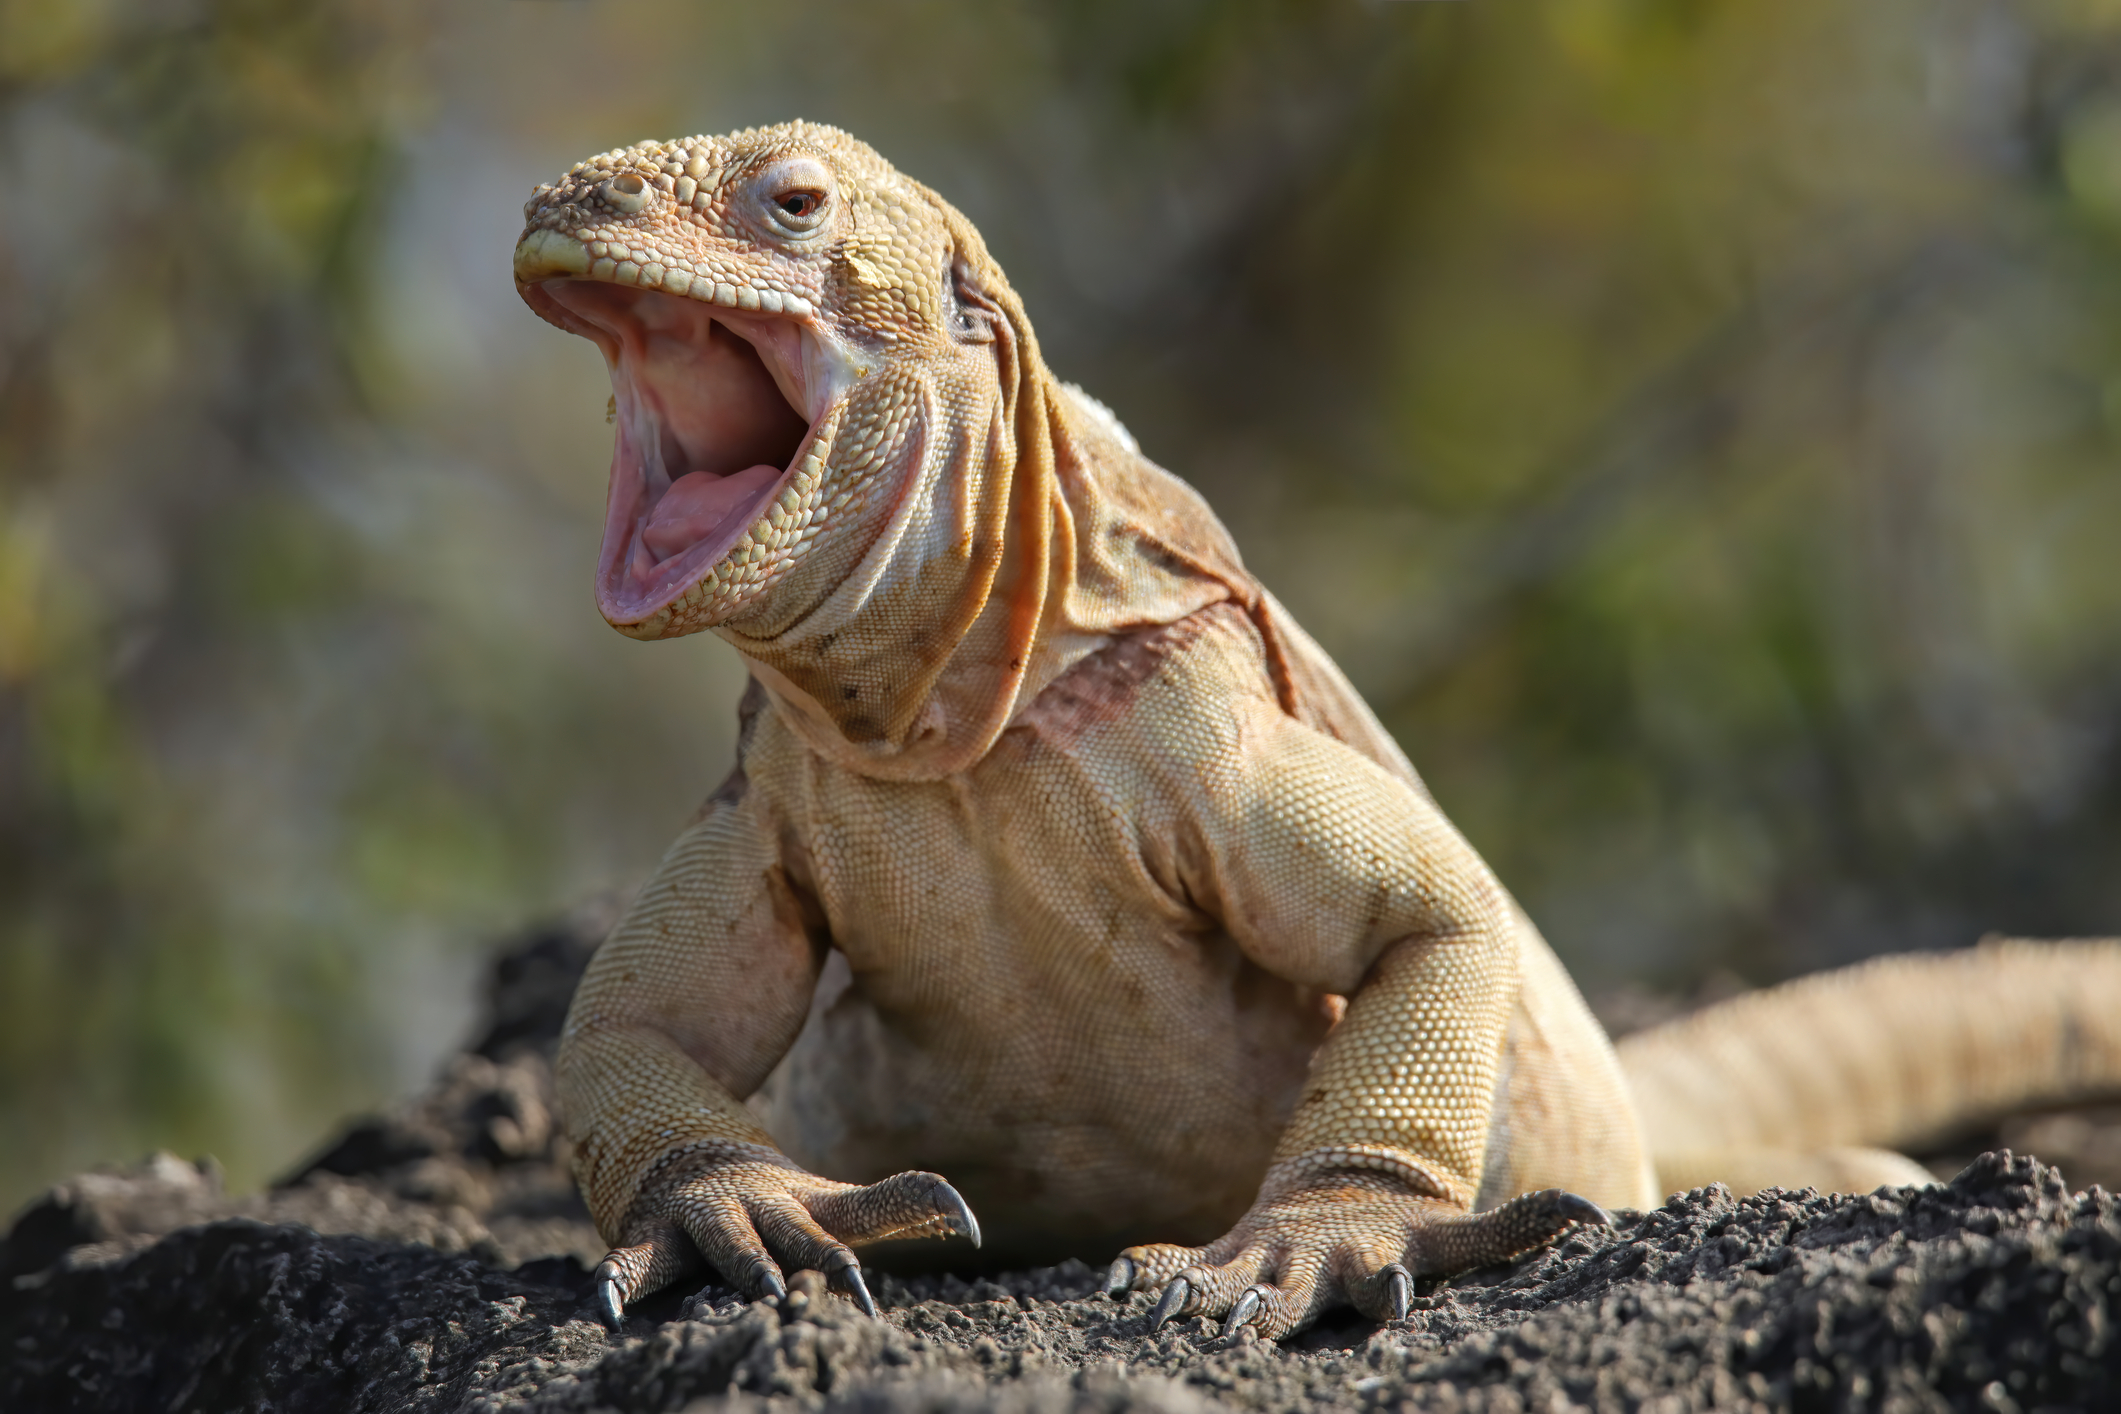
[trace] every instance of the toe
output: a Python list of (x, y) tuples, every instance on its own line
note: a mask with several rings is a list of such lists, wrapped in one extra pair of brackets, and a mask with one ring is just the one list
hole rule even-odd
[(1545, 1243), (1575, 1224), (1610, 1226), (1610, 1216), (1589, 1200), (1558, 1188), (1525, 1194), (1492, 1210), (1435, 1221), (1417, 1239), (1421, 1271), (1445, 1272), (1463, 1270), (1508, 1259)]
[(1189, 1269), (1185, 1274), (1192, 1287), (1192, 1298), (1187, 1302), (1186, 1314), (1204, 1314), (1218, 1319), (1228, 1315), (1248, 1291), (1269, 1276), (1272, 1251), (1265, 1243), (1254, 1243), (1243, 1248), (1228, 1261), (1217, 1265), (1202, 1265)]
[(1340, 1284), (1349, 1304), (1366, 1317), (1381, 1322), (1404, 1319), (1411, 1306), (1414, 1276), (1402, 1262), (1394, 1261), (1378, 1264), (1372, 1261), (1352, 1264), (1357, 1269), (1342, 1273)]
[[(1231, 1313), (1265, 1272), (1270, 1255), (1268, 1247), (1256, 1244), (1240, 1250), (1229, 1262), (1215, 1265), (1192, 1264), (1167, 1281), (1149, 1319), (1152, 1332), (1177, 1316), (1203, 1315), (1219, 1319)], [(1129, 1249), (1130, 1254), (1152, 1249)]]
[(799, 1196), (817, 1222), (847, 1244), (863, 1244), (892, 1239), (955, 1235), (966, 1237), (976, 1248), (982, 1241), (978, 1221), (960, 1193), (938, 1174), (911, 1170), (866, 1186), (824, 1185)]
[(1240, 1331), (1253, 1321), (1261, 1307), (1262, 1296), (1259, 1287), (1247, 1289), (1230, 1311), (1223, 1328), (1222, 1335), (1226, 1341), (1235, 1339)]
[(750, 1212), (758, 1232), (773, 1255), (789, 1267), (819, 1271), (828, 1275), (860, 1263), (849, 1247), (816, 1221), (801, 1203), (783, 1194), (755, 1201)]
[(1335, 1282), (1348, 1303), (1365, 1316), (1380, 1322), (1404, 1318), (1411, 1304), (1414, 1275), (1401, 1259), (1405, 1243), (1393, 1241), (1349, 1242), (1340, 1249), (1333, 1264)]
[(1264, 1339), (1277, 1340), (1310, 1325), (1326, 1305), (1338, 1303), (1337, 1283), (1331, 1282), (1327, 1253), (1306, 1251), (1292, 1255), (1273, 1282), (1259, 1281), (1249, 1289), (1258, 1296), (1257, 1309), (1247, 1323)]
[(677, 1221), (726, 1283), (752, 1300), (786, 1295), (785, 1275), (741, 1200), (725, 1196), (706, 1197), (681, 1191), (670, 1203)]
[(1226, 1341), (1238, 1340), (1247, 1328), (1261, 1339), (1276, 1340), (1310, 1325), (1321, 1308), (1321, 1286), (1317, 1278), (1324, 1270), (1323, 1262), (1306, 1263), (1304, 1275), (1293, 1274), (1279, 1283), (1260, 1281), (1243, 1289), (1231, 1306), (1221, 1332)]
[(700, 1249), (675, 1223), (659, 1219), (633, 1231), (634, 1241), (609, 1252), (594, 1273), (595, 1297), (599, 1314), (614, 1330), (622, 1323), (624, 1305), (663, 1287), (700, 1265)]
[(1125, 1263), (1125, 1290), (1161, 1290), (1181, 1272), (1207, 1260), (1207, 1249), (1169, 1244), (1150, 1244), (1123, 1249), (1108, 1273), (1107, 1294), (1116, 1294), (1113, 1282), (1118, 1279)]
[(858, 1258), (850, 1248), (822, 1226), (805, 1206), (792, 1197), (781, 1196), (755, 1204), (754, 1214), (758, 1229), (772, 1251), (790, 1266), (824, 1273), (830, 1285), (874, 1319), (879, 1311), (866, 1284)]

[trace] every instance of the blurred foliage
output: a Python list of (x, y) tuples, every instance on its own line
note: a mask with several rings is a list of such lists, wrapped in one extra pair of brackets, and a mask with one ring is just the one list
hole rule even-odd
[(404, 1087), (459, 1037), (476, 946), (496, 929), (642, 872), (726, 763), (736, 664), (709, 642), (637, 646), (603, 628), (588, 596), (607, 448), (600, 364), (515, 303), (507, 260), (523, 194), (579, 156), (619, 143), (801, 116), (845, 125), (967, 210), (1025, 293), (1054, 366), (1118, 408), (1151, 453), (1208, 492), (1257, 568), (1369, 694), (1452, 812), (1592, 988), (1631, 975), (1678, 986), (1720, 967), (1759, 981), (1885, 949), (1963, 944), (1987, 929), (2055, 933), (2121, 930), (2121, 5), (2107, 0), (1471, 0), (1463, 5), (1222, 0), (720, 4), (543, 0), (0, 0), (0, 657), (0, 1183), (6, 1201), (69, 1168), (161, 1144), (222, 1153), (240, 1183), (282, 1168), (346, 1110)]

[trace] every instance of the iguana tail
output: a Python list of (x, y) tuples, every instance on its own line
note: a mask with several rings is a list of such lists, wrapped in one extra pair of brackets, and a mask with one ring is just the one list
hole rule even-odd
[(1744, 1193), (1773, 1185), (1863, 1192), (1880, 1184), (1931, 1182), (1929, 1173), (1893, 1150), (1918, 1147), (2015, 1109), (2121, 1092), (2121, 939), (2050, 942), (1992, 941), (1959, 953), (1891, 956), (1741, 996), (1616, 1043), (1664, 1192), (1721, 1181)]

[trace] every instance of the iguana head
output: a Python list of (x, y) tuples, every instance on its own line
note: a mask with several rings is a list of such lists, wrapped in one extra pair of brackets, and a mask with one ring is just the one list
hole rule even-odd
[(1145, 460), (1108, 410), (1047, 374), (1023, 308), (966, 218), (861, 143), (831, 128), (801, 123), (639, 146), (594, 156), (532, 196), (513, 265), (521, 295), (542, 318), (596, 342), (610, 366), (617, 431), (596, 594), (605, 618), (628, 635), (658, 639), (710, 628), (735, 648), (809, 747), (859, 772), (931, 780), (976, 762), (1006, 727), (1017, 705), (1113, 633), (1170, 621), (1223, 598), (1258, 598), (1223, 530), (1195, 493)]
[(610, 367), (617, 432), (596, 590), (601, 613), (623, 633), (653, 639), (736, 622), (757, 633), (789, 621), (851, 571), (922, 467), (944, 452), (938, 438), (986, 437), (1001, 412), (1005, 361), (992, 345), (1014, 302), (968, 222), (861, 143), (833, 129), (800, 122), (720, 136), (647, 143), (594, 156), (532, 195), (513, 263), (520, 294), (546, 321), (595, 341)]

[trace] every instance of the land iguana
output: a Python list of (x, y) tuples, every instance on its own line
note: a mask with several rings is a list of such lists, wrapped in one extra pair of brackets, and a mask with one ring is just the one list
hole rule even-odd
[(1202, 497), (1149, 460), (1106, 407), (1047, 372), (1022, 304), (964, 216), (844, 132), (802, 122), (603, 152), (533, 194), (513, 270), (530, 308), (604, 352), (617, 431), (595, 595), (609, 623), (641, 640), (713, 630), (749, 667), (735, 769), (679, 837), (588, 969), (566, 1024), (557, 1077), (579, 1185), (611, 1253), (595, 1274), (604, 1316), (705, 1262), (750, 1297), (784, 1294), (786, 1271), (812, 1268), (873, 1312), (854, 1247), (890, 1238), (962, 1234), (1018, 1261), (1115, 1251), (1108, 1290), (1160, 1290), (1153, 1321), (1198, 1313), (1278, 1338), (1342, 1303), (1378, 1319), (1405, 1314), (1414, 1277), (1487, 1263), (1707, 1179), (1851, 1187), (1930, 1180), (1911, 1160), (1865, 1146), (1943, 1127), (1975, 1098), (1996, 1104), (2121, 1078), (2121, 962), (2111, 944), (1898, 962), (1745, 1001), (1614, 1050), (1557, 959), (1333, 663), (1250, 573)]

